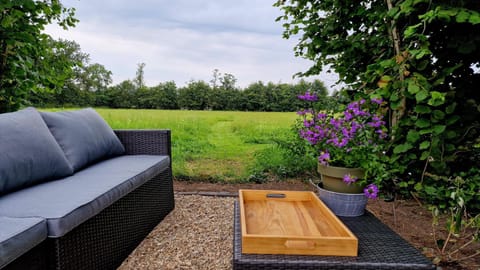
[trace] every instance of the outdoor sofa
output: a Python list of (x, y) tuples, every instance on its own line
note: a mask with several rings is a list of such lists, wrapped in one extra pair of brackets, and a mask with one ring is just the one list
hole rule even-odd
[(51, 112), (40, 112), (33, 108), (27, 108), (16, 112), (0, 114), (0, 269), (115, 269), (162, 219), (174, 208), (174, 201), (171, 166), (171, 139), (169, 130), (112, 130), (104, 120), (91, 108), (73, 111)]

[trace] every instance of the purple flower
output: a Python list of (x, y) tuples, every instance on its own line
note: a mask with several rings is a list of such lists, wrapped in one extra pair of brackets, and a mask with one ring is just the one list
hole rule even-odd
[(342, 124), (342, 120), (341, 119), (337, 119), (333, 118), (330, 120), (330, 124), (336, 129), (339, 130)]
[(313, 102), (318, 101), (318, 97), (316, 93), (311, 93), (307, 91), (304, 95), (298, 95), (297, 97), (302, 100), (306, 101), (310, 101)]
[(329, 159), (330, 161), (330, 155), (328, 151), (322, 151), (319, 156), (318, 159), (321, 164), (327, 166), (328, 164)]
[(349, 121), (353, 119), (353, 115), (354, 114), (350, 113), (350, 111), (345, 111), (344, 116), (346, 121)]
[(319, 118), (317, 119), (325, 119), (327, 116), (327, 114), (323, 113), (318, 113), (317, 117)]
[(372, 98), (371, 101), (373, 103), (380, 105), (383, 103), (383, 99), (379, 98)]
[(371, 127), (380, 127), (384, 125), (385, 125), (385, 122), (381, 119), (384, 117), (376, 115), (375, 115), (373, 116), (372, 117), (372, 121), (368, 123), (367, 124)]
[[(373, 157), (377, 158), (378, 152), (382, 147), (378, 139), (387, 137), (385, 123), (381, 114), (373, 113), (373, 109), (377, 107), (384, 101), (380, 99), (365, 99), (350, 102), (342, 112), (335, 110), (327, 112), (318, 112), (313, 107), (308, 107), (298, 113), (301, 117), (303, 122), (299, 135), (318, 151), (318, 160), (319, 164), (327, 165), (353, 167), (362, 167), (363, 163), (361, 161)], [(378, 187), (374, 185), (368, 185), (364, 190), (366, 196), (370, 198), (375, 198), (378, 193)], [(318, 96), (312, 91), (308, 91), (304, 94), (297, 97), (306, 101), (318, 101)], [(361, 181), (361, 185), (366, 184), (364, 179), (360, 180), (351, 175), (344, 175), (343, 181), (350, 184)], [(372, 178), (376, 180), (377, 175), (373, 174)]]
[(344, 174), (343, 180), (345, 183), (350, 184), (354, 183), (358, 180), (357, 178), (350, 175), (351, 174), (346, 174), (345, 176)]
[(313, 111), (309, 109), (305, 109), (307, 110), (303, 110), (297, 111), (297, 115), (306, 115), (311, 113)]
[(314, 120), (304, 120), (304, 126), (307, 128), (314, 126), (315, 124)]
[(379, 129), (374, 132), (380, 135), (378, 136), (382, 139), (385, 139), (387, 136), (387, 134), (381, 129)]
[(370, 184), (364, 189), (364, 193), (367, 198), (372, 199), (376, 199), (378, 195), (379, 190), (377, 186), (374, 184)]

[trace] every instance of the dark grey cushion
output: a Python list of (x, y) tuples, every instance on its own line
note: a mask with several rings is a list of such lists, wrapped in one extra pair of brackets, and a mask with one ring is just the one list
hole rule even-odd
[(34, 184), (55, 178), (59, 178), (73, 174), (73, 169), (69, 164), (62, 150), (48, 129), (39, 113), (33, 108), (28, 108), (17, 112), (0, 114), (0, 195)]
[(95, 164), (78, 172), (72, 176), (56, 181), (47, 182), (0, 197), (0, 215), (16, 217), (24, 217), (35, 216), (47, 219), (48, 237), (61, 237), (77, 226), (95, 215), (113, 203), (169, 167), (170, 160), (168, 156), (132, 155), (126, 155), (106, 160)]
[(81, 109), (83, 110), (55, 112), (41, 112), (42, 116), (53, 135), (63, 150), (74, 171), (76, 171), (100, 159), (122, 154), (125, 150), (118, 138), (110, 127), (93, 108)]
[(0, 268), (6, 265), (22, 255), (40, 243), (47, 238), (47, 227), (45, 219), (37, 218), (20, 218), (0, 217)]

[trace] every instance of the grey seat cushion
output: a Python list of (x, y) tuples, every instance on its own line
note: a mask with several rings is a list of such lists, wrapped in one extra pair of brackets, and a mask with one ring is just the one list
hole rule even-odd
[(73, 173), (73, 169), (68, 162), (62, 150), (50, 132), (39, 113), (33, 108), (28, 108), (17, 112), (0, 114), (0, 195), (28, 186), (51, 179), (64, 177)]
[(20, 218), (0, 217), (0, 268), (6, 265), (22, 255), (47, 238), (47, 227), (45, 219), (37, 218)]
[(47, 182), (0, 197), (0, 215), (18, 217), (44, 217), (47, 221), (48, 237), (61, 237), (74, 228), (98, 213), (131, 191), (143, 184), (154, 176), (168, 168), (170, 160), (168, 156), (138, 155), (125, 155), (100, 162), (82, 170), (73, 175), (61, 180)]
[(100, 159), (119, 155), (125, 152), (124, 147), (114, 132), (110, 127), (96, 111), (91, 108), (81, 110), (54, 112), (41, 112), (42, 116), (53, 135), (63, 150), (74, 171), (76, 171)]

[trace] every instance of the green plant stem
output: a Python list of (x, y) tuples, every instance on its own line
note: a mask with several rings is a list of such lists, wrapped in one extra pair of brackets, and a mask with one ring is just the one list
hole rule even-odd
[[(451, 238), (452, 234), (452, 230), (451, 226), (453, 225), (450, 225), (450, 228), (449, 228), (447, 237), (443, 245), (441, 250), (441, 254), (445, 254), (445, 250)], [(453, 220), (454, 219), (453, 214), (452, 215), (451, 219)]]
[(421, 175), (421, 179), (420, 183), (423, 183), (425, 175), (426, 175), (426, 172), (428, 165), (429, 162), (431, 157), (428, 157), (425, 162), (425, 165)]
[[(391, 128), (397, 126), (398, 122), (403, 116), (405, 112), (406, 106), (406, 98), (403, 94), (404, 90), (404, 87), (402, 87), (400, 95), (401, 96), (401, 100), (399, 108), (393, 111), (392, 119), (390, 120), (391, 124)], [(396, 23), (394, 19), (390, 20), (391, 28), (389, 31), (392, 37), (394, 46), (395, 54), (400, 57), (401, 53), (400, 44), (400, 39), (396, 25)], [(399, 79), (402, 83), (405, 80), (403, 66), (402, 62), (398, 64), (400, 65), (399, 72)], [(392, 0), (386, 0), (387, 6), (389, 11), (393, 9)], [(392, 140), (395, 138), (392, 136)]]

